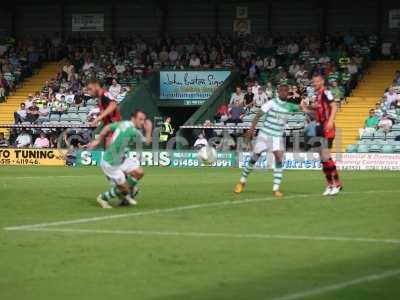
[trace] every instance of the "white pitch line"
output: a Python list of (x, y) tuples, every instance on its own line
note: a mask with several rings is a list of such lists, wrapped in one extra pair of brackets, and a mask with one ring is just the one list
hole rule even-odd
[[(6, 227), (5, 226), (4, 230), (23, 230), (27, 229), (48, 227), (55, 226), (77, 224), (109, 220), (141, 216), (158, 214), (197, 209), (230, 205), (244, 204), (249, 203), (265, 201), (271, 201), (276, 200), (276, 197), (265, 197), (263, 198), (258, 198), (238, 200), (232, 200), (189, 205), (162, 209), (157, 209), (138, 212), (119, 214), (103, 216), (71, 220), (59, 221), (47, 223), (43, 223), (27, 225), (22, 225)], [(311, 197), (320, 195), (314, 194), (309, 195), (305, 194), (301, 194), (299, 195), (286, 196), (285, 199), (298, 198)]]
[(388, 244), (400, 244), (400, 239), (378, 239), (374, 238), (352, 237), (330, 236), (319, 236), (297, 235), (267, 234), (253, 233), (245, 234), (225, 233), (195, 232), (164, 231), (134, 230), (119, 230), (85, 229), (61, 228), (28, 228), (21, 231), (50, 232), (68, 233), (87, 234), (105, 234), (128, 235), (155, 236), (180, 237), (203, 238), (221, 238), (244, 239), (268, 239), (291, 240), (327, 241), (356, 242)]
[[(161, 209), (157, 209), (138, 212), (119, 214), (95, 217), (59, 221), (44, 223), (23, 225), (9, 226), (2, 229), (6, 230), (23, 230), (33, 228), (41, 228), (46, 227), (66, 225), (87, 223), (101, 221), (125, 218), (149, 215), (182, 211), (221, 206), (233, 205), (250, 203), (257, 202), (272, 201), (276, 200), (276, 197), (265, 197), (261, 198), (257, 198), (238, 200), (231, 200), (216, 202), (197, 204)], [(342, 192), (342, 194), (360, 194), (383, 193), (387, 192), (392, 193), (397, 192), (392, 190), (370, 190), (372, 191), (356, 192)], [(284, 201), (285, 199), (304, 198), (319, 196), (322, 196), (319, 194), (301, 194), (297, 195), (292, 195), (286, 196), (280, 201)], [(328, 197), (327, 201), (329, 201)]]
[(400, 276), (400, 269), (395, 269), (397, 270), (392, 270), (377, 274), (370, 275), (343, 282), (326, 286), (305, 291), (297, 293), (292, 294), (272, 299), (275, 300), (297, 300), (318, 295), (343, 289), (348, 287), (365, 283), (384, 279), (393, 277)]

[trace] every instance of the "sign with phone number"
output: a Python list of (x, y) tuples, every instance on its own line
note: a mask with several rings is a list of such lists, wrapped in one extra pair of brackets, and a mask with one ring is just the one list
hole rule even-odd
[(19, 166), (26, 165), (30, 166), (35, 165), (57, 166), (61, 166), (65, 165), (65, 156), (66, 152), (65, 150), (47, 149), (0, 149), (0, 165), (15, 165)]
[[(186, 151), (182, 152), (171, 152), (171, 162), (170, 167), (199, 167), (204, 165), (198, 158), (197, 152), (193, 151)], [(236, 167), (236, 155), (233, 153), (217, 153), (217, 160), (209, 166), (214, 167)]]

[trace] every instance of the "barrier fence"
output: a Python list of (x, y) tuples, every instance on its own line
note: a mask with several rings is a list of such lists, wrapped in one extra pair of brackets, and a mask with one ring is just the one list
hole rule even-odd
[[(69, 164), (78, 167), (98, 166), (103, 156), (104, 151), (89, 151), (85, 150), (76, 152), (70, 152), (66, 150), (56, 149), (22, 149), (0, 148), (0, 166), (62, 166), (66, 165), (68, 160)], [(217, 159), (213, 164), (209, 165), (203, 163), (198, 159), (196, 151), (132, 151), (127, 153), (127, 157), (137, 158), (140, 162), (142, 166), (153, 166), (177, 168), (198, 168), (202, 167), (225, 168), (232, 168), (237, 167), (241, 168), (247, 164), (250, 158), (250, 152), (218, 152)], [(358, 153), (339, 153), (334, 155), (337, 163), (337, 167), (342, 170), (389, 170), (396, 171), (400, 170), (400, 154)], [(284, 168), (288, 170), (319, 170), (321, 166), (318, 153), (295, 153), (289, 152), (285, 154)], [(274, 163), (272, 154), (264, 154), (260, 158), (255, 167), (259, 169), (270, 169)]]

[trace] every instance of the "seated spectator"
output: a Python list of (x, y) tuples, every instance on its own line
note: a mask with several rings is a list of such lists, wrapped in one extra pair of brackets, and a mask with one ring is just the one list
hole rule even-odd
[(0, 80), (0, 103), (4, 102), (6, 98), (6, 89), (4, 87), (2, 82)]
[(200, 134), (197, 138), (194, 144), (194, 149), (197, 150), (201, 149), (203, 147), (208, 145), (207, 139), (205, 138), (203, 134)]
[(16, 112), (14, 112), (14, 116), (15, 124), (18, 124), (24, 122), (26, 118), (27, 114), (26, 107), (25, 108), (25, 103), (20, 103), (20, 109)]
[(229, 119), (225, 122), (230, 123), (241, 123), (243, 122), (242, 119), (245, 113), (245, 109), (244, 108), (241, 104), (239, 100), (238, 99), (230, 109), (229, 112)]
[(389, 109), (394, 106), (397, 106), (397, 102), (400, 100), (400, 95), (396, 93), (393, 87), (390, 87), (388, 91), (384, 95), (386, 98), (385, 105), (386, 109)]
[(374, 109), (370, 109), (368, 118), (365, 120), (364, 124), (364, 128), (360, 128), (359, 132), (360, 136), (360, 137), (365, 133), (369, 133), (371, 134), (376, 131), (377, 128), (380, 120), (378, 116), (375, 114), (375, 110)]
[(55, 99), (52, 103), (51, 108), (52, 112), (59, 113), (57, 114), (62, 114), (66, 112), (68, 110), (68, 106), (65, 100), (65, 96), (63, 94), (60, 99), (60, 100)]
[(331, 82), (330, 90), (335, 100), (339, 105), (340, 106), (342, 101), (344, 97), (344, 91), (338, 86), (338, 82), (335, 80)]
[(111, 86), (109, 87), (109, 91), (111, 95), (115, 98), (116, 98), (121, 94), (122, 90), (122, 88), (120, 84), (119, 85), (116, 79), (113, 79), (112, 82)]
[(36, 104), (36, 100), (34, 100), (32, 104), (27, 110), (27, 112), (25, 120), (27, 122), (33, 123), (38, 119), (40, 114), (39, 111), (40, 110), (38, 106)]
[(9, 145), (8, 141), (6, 140), (3, 132), (0, 132), (0, 147), (8, 147)]
[(254, 95), (252, 91), (252, 87), (249, 86), (247, 89), (247, 93), (244, 96), (244, 105), (246, 110), (250, 110), (254, 105)]
[(231, 106), (237, 101), (239, 101), (240, 104), (243, 104), (244, 100), (244, 95), (240, 86), (238, 86), (235, 91), (236, 92), (232, 93), (229, 104)]
[(33, 147), (36, 148), (49, 148), (50, 144), (49, 140), (44, 132), (40, 132), (40, 133), (39, 137), (37, 137), (34, 143)]
[(19, 148), (29, 147), (31, 145), (32, 139), (31, 135), (24, 129), (23, 128), (21, 132), (16, 139), (15, 144), (16, 147)]
[(378, 124), (378, 128), (382, 130), (384, 132), (388, 132), (390, 131), (392, 126), (393, 126), (393, 122), (385, 113), (381, 119)]
[(199, 57), (195, 54), (193, 54), (195, 53), (191, 54), (191, 57), (189, 63), (189, 67), (193, 68), (197, 68), (201, 66), (201, 62)]
[(258, 91), (257, 92), (254, 96), (254, 106), (258, 108), (259, 108), (269, 100), (268, 97), (264, 91), (262, 87), (259, 87)]
[(214, 119), (217, 122), (225, 122), (229, 117), (228, 118), (229, 112), (229, 108), (227, 104), (223, 104), (219, 106), (215, 114)]

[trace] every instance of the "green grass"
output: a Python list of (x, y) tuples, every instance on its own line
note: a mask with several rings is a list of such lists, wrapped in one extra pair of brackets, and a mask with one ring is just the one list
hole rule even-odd
[[(60, 168), (56, 167), (18, 168), (0, 167), (0, 300), (49, 299), (114, 299), (197, 300), (204, 299), (227, 300), (276, 299), (284, 296), (348, 281), (367, 276), (400, 269), (400, 243), (369, 242), (350, 239), (364, 238), (400, 240), (400, 172), (342, 172), (346, 192), (335, 198), (324, 198), (319, 195), (324, 187), (321, 173), (313, 171), (293, 171), (285, 173), (283, 188), (287, 199), (271, 199), (270, 190), (272, 177), (270, 172), (255, 172), (245, 193), (239, 196), (233, 195), (232, 190), (240, 171), (236, 169), (186, 169), (148, 168), (141, 186), (140, 205), (135, 208), (120, 208), (109, 211), (98, 208), (94, 197), (109, 186), (98, 168)], [(397, 299), (400, 294), (400, 275), (379, 280), (366, 282), (308, 297), (303, 299), (345, 300), (350, 299)], [(52, 229), (68, 229), (72, 232), (26, 231), (22, 230), (6, 231), (4, 227), (150, 211), (160, 209), (159, 213), (48, 227)], [(233, 201), (223, 205), (211, 205), (177, 211), (162, 211), (162, 209), (198, 204), (210, 204), (225, 201)], [(312, 240), (313, 237), (346, 237), (350, 240)], [(153, 232), (187, 233), (187, 235), (160, 235)], [(233, 204), (242, 199), (262, 199), (254, 202)], [(87, 228), (87, 233), (74, 231)], [(276, 235), (284, 235), (289, 237), (279, 239)], [(206, 235), (213, 233), (222, 234), (217, 236)], [(143, 230), (143, 235), (133, 234)], [(105, 230), (111, 233), (95, 232)]]

